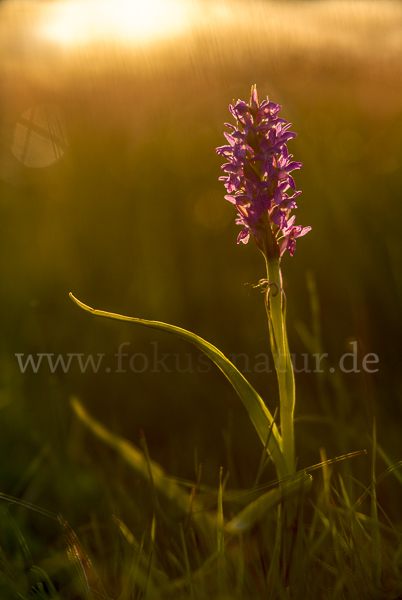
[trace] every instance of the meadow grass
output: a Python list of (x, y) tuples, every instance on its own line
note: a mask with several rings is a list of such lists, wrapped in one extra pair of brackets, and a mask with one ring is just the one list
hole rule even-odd
[[(275, 599), (396, 599), (402, 597), (402, 533), (400, 520), (387, 513), (380, 500), (384, 493), (400, 495), (402, 461), (395, 464), (377, 441), (376, 421), (364, 451), (360, 446), (362, 439), (356, 431), (356, 451), (341, 457), (328, 457), (323, 446), (320, 451), (321, 462), (297, 472), (294, 482), (278, 482), (263, 444), (260, 461), (248, 463), (254, 485), (240, 488), (231, 486), (231, 473), (222, 469), (216, 473), (216, 486), (203, 483), (202, 463), (196, 465), (198, 476), (194, 481), (177, 478), (154, 461), (144, 433), (139, 447), (111, 430), (89, 413), (77, 397), (70, 397), (74, 417), (67, 441), (72, 466), (44, 449), (34, 458), (22, 478), (30, 483), (23, 496), (42, 498), (42, 505), (2, 494), (1, 517), (0, 590), (2, 598), (78, 599), (95, 600), (99, 598), (126, 600), (145, 598), (204, 599), (270, 598)], [(90, 497), (90, 508), (73, 530), (62, 514), (57, 515), (43, 506), (51, 504), (43, 474), (53, 462), (53, 472), (67, 493), (65, 468), (73, 477), (72, 518), (76, 519), (76, 508), (85, 503), (85, 495)], [(318, 304), (314, 284), (310, 274), (309, 285), (311, 302), (317, 320)], [(318, 373), (319, 386), (326, 385), (322, 373)], [(84, 483), (90, 471), (89, 492)], [(286, 518), (290, 505), (293, 519)], [(229, 440), (229, 447), (235, 445), (235, 440)]]
[[(93, 508), (90, 520), (73, 531), (62, 517), (11, 497), (2, 496), (1, 524), (2, 532), (0, 588), (2, 598), (84, 599), (111, 598), (128, 599), (135, 598), (290, 598), (311, 599), (400, 598), (402, 593), (402, 533), (378, 502), (377, 497), (385, 478), (394, 478), (400, 484), (399, 464), (391, 465), (377, 475), (375, 465), (378, 452), (374, 434), (368, 458), (372, 465), (372, 481), (360, 482), (352, 473), (354, 457), (344, 457), (350, 468), (343, 470), (341, 458), (330, 462), (322, 449), (322, 463), (310, 470), (314, 480), (311, 490), (305, 492), (302, 487), (292, 496), (297, 516), (290, 532), (284, 514), (287, 502), (279, 496), (264, 506), (241, 532), (230, 527), (235, 515), (270, 494), (275, 480), (247, 489), (231, 489), (229, 473), (217, 473), (216, 488), (203, 484), (201, 470), (198, 481), (184, 481), (170, 476), (151, 459), (144, 439), (141, 450), (110, 431), (87, 413), (76, 397), (72, 402), (76, 414), (83, 427), (109, 447), (112, 454), (109, 465), (93, 465), (100, 477), (95, 488), (110, 516), (102, 519)], [(31, 526), (37, 521), (54, 523), (48, 544), (38, 544)], [(122, 482), (130, 480), (123, 468), (123, 462), (134, 474), (130, 486)], [(40, 467), (33, 478), (40, 480)]]

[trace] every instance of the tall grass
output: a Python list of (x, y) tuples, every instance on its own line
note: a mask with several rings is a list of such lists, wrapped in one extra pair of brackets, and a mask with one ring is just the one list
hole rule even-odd
[[(198, 481), (184, 481), (170, 477), (151, 459), (145, 445), (142, 451), (109, 431), (86, 412), (75, 398), (73, 405), (82, 426), (111, 447), (114, 457), (106, 468), (104, 463), (92, 464), (100, 479), (96, 485), (97, 493), (109, 510), (109, 518), (99, 522), (97, 507), (93, 507), (91, 520), (72, 531), (64, 519), (10, 497), (3, 496), (2, 525), (1, 588), (2, 598), (92, 598), (329, 598), (398, 598), (402, 592), (401, 553), (402, 532), (393, 523), (376, 498), (385, 476), (394, 477), (400, 464), (390, 466), (366, 484), (343, 470), (341, 460), (329, 461), (322, 449), (322, 463), (315, 466), (313, 489), (306, 494), (302, 488), (293, 496), (296, 500), (297, 518), (290, 532), (283, 516), (283, 506), (280, 496), (266, 506), (247, 528), (236, 530), (233, 526), (233, 515), (267, 495), (273, 482), (242, 490), (230, 488), (230, 473), (217, 473), (216, 488), (203, 484), (201, 474)], [(27, 524), (46, 519), (56, 524), (50, 546), (36, 548)], [(122, 481), (123, 462), (135, 473), (130, 484)], [(357, 457), (345, 457), (350, 462), (351, 472)], [(373, 439), (373, 466), (377, 448)]]

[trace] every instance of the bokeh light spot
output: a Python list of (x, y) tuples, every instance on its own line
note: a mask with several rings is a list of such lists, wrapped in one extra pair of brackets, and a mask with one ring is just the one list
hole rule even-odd
[(212, 230), (220, 230), (226, 227), (235, 216), (235, 214), (228, 202), (224, 200), (223, 196), (221, 193), (214, 191), (208, 191), (199, 197), (194, 206), (194, 214), (198, 222), (205, 227)]
[(23, 113), (19, 119), (15, 126), (12, 147), (12, 151), (15, 157), (22, 162), (25, 166), (35, 168), (41, 168), (46, 167), (56, 162), (64, 155), (67, 144), (65, 119), (63, 111), (57, 105), (49, 104), (42, 104), (33, 107)]

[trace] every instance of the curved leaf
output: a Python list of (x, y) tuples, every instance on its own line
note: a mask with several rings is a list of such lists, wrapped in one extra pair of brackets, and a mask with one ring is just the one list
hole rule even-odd
[(233, 364), (228, 360), (220, 350), (202, 338), (182, 328), (161, 322), (126, 316), (94, 309), (86, 305), (77, 299), (70, 293), (71, 299), (81, 308), (94, 315), (141, 325), (174, 334), (188, 341), (197, 347), (209, 357), (224, 374), (233, 386), (248, 412), (250, 418), (264, 446), (269, 438), (267, 450), (270, 454), (275, 465), (279, 479), (286, 478), (288, 474), (282, 452), (282, 440), (272, 416), (260, 396)]

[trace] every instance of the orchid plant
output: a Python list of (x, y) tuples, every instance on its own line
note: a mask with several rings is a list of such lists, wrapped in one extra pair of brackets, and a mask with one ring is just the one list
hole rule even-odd
[[(301, 192), (295, 190), (295, 183), (290, 173), (301, 167), (301, 163), (293, 161), (285, 144), (297, 134), (288, 131), (291, 124), (278, 116), (281, 106), (266, 99), (260, 103), (256, 86), (252, 85), (249, 104), (239, 100), (230, 110), (236, 121), (236, 125), (227, 124), (231, 133), (224, 133), (229, 144), (217, 148), (216, 152), (225, 159), (223, 180), (228, 193), (224, 198), (236, 206), (238, 214), (236, 222), (243, 227), (238, 237), (238, 243), (247, 243), (251, 237), (265, 259), (267, 275), (258, 285), (266, 285), (265, 302), (269, 326), (271, 348), (274, 359), (279, 388), (280, 430), (270, 411), (258, 393), (238, 370), (219, 349), (195, 334), (173, 325), (96, 310), (82, 303), (71, 294), (71, 298), (83, 309), (95, 315), (138, 324), (172, 333), (192, 343), (210, 358), (226, 376), (245, 406), (264, 447), (275, 466), (280, 486), (262, 495), (223, 526), (227, 534), (240, 534), (250, 528), (262, 513), (283, 501), (296, 496), (311, 485), (311, 476), (304, 472), (296, 474), (293, 421), (295, 402), (295, 386), (293, 368), (287, 340), (285, 317), (286, 301), (282, 285), (280, 261), (287, 249), (293, 257), (297, 238), (304, 236), (311, 228), (295, 225), (291, 211), (297, 208), (295, 199)], [(127, 444), (108, 432), (87, 415), (76, 399), (73, 406), (78, 416), (101, 438), (121, 451), (140, 470), (150, 468), (150, 462), (146, 468), (134, 448), (128, 452)], [(174, 494), (181, 505), (186, 504), (181, 491), (168, 485), (158, 466), (153, 465), (153, 478), (163, 493)]]
[(238, 213), (236, 223), (244, 226), (238, 237), (238, 243), (247, 243), (251, 236), (266, 261), (267, 279), (260, 282), (267, 285), (266, 301), (271, 347), (279, 385), (282, 452), (288, 474), (294, 474), (295, 468), (293, 418), (295, 403), (295, 388), (293, 368), (287, 341), (285, 314), (285, 296), (282, 286), (280, 260), (287, 249), (293, 257), (297, 238), (304, 236), (311, 228), (294, 224), (295, 215), (290, 216), (291, 211), (297, 208), (295, 198), (302, 192), (296, 191), (294, 179), (289, 173), (302, 167), (302, 163), (293, 161), (285, 144), (297, 135), (289, 130), (291, 124), (278, 116), (281, 106), (267, 99), (260, 103), (256, 86), (251, 87), (250, 104), (240, 101), (228, 108), (236, 120), (236, 126), (226, 123), (232, 132), (224, 134), (229, 144), (216, 149), (228, 161), (222, 168), (226, 175), (221, 177), (228, 192), (224, 198), (236, 206)]

